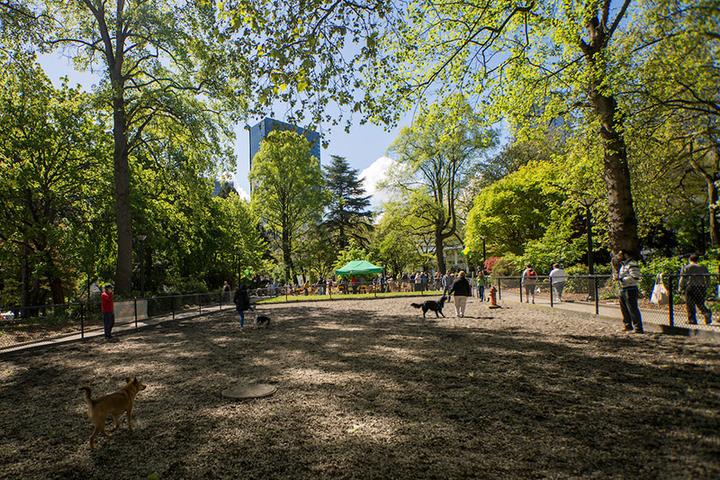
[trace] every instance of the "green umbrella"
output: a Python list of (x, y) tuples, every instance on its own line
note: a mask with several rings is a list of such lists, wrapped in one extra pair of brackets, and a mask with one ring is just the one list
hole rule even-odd
[(364, 260), (355, 260), (348, 263), (341, 268), (335, 271), (336, 274), (341, 276), (356, 275), (366, 275), (382, 273), (384, 269), (369, 262)]

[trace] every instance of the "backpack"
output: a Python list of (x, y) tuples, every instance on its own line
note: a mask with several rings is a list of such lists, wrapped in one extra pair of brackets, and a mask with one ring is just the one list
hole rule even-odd
[(537, 276), (536, 272), (535, 271), (531, 269), (527, 274), (527, 277), (531, 279), (535, 279)]

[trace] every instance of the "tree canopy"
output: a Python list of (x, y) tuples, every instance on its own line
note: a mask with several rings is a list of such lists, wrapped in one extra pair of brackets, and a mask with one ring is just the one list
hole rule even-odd
[(286, 279), (291, 279), (294, 273), (293, 254), (293, 245), (300, 233), (319, 221), (325, 199), (322, 174), (318, 159), (311, 155), (311, 146), (308, 140), (296, 132), (275, 130), (271, 132), (261, 144), (260, 149), (254, 158), (249, 180), (253, 186), (251, 197), (253, 207), (259, 216), (264, 228), (271, 232), (281, 249)]

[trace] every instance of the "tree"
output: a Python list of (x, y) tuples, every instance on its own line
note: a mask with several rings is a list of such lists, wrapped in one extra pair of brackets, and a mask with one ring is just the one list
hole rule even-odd
[(526, 245), (529, 241), (543, 239), (552, 219), (551, 212), (560, 210), (567, 195), (559, 185), (561, 173), (558, 167), (549, 162), (531, 162), (483, 190), (477, 197), (468, 219), (465, 243), (471, 252), (481, 252), (484, 237), (489, 254), (499, 256), (510, 254), (520, 256), (524, 254)]
[(306, 229), (299, 238), (293, 251), (293, 263), (297, 270), (307, 278), (315, 278), (326, 277), (332, 274), (332, 268), (337, 256), (338, 250), (334, 247), (330, 234), (324, 225), (318, 224), (312, 228)]
[(679, 181), (672, 185), (676, 191), (684, 187), (688, 171), (692, 171), (705, 183), (707, 212), (711, 244), (716, 247), (720, 244), (720, 223), (717, 218), (718, 200), (719, 196), (716, 181), (719, 173), (720, 147), (720, 71), (717, 67), (717, 59), (720, 54), (720, 37), (718, 30), (720, 11), (716, 2), (701, 1), (679, 6), (676, 2), (658, 1), (653, 7), (641, 10), (639, 20), (648, 27), (641, 35), (642, 44), (646, 45), (639, 60), (636, 55), (631, 55), (634, 45), (624, 44), (628, 63), (624, 68), (629, 74), (628, 102), (629, 108), (627, 126), (628, 136), (643, 143), (641, 151), (651, 149), (672, 161), (670, 165), (663, 160), (664, 169), (672, 169), (675, 174), (667, 176)]
[[(53, 303), (64, 303), (68, 291), (75, 288), (73, 280), (78, 269), (78, 257), (82, 255), (82, 239), (89, 233), (91, 224), (105, 213), (102, 196), (108, 193), (102, 172), (102, 157), (106, 154), (108, 145), (102, 142), (102, 121), (90, 114), (90, 96), (64, 85), (56, 90), (31, 55), (17, 54), (11, 59), (0, 52), (3, 67), (0, 76), (0, 225), (0, 249), (13, 253), (20, 259), (20, 301), (23, 306), (44, 303), (43, 289), (49, 289)], [(90, 242), (98, 243), (99, 238), (94, 235)]]
[(368, 260), (368, 252), (355, 241), (351, 240), (347, 246), (338, 252), (333, 267), (333, 272), (341, 268), (351, 261), (360, 260)]
[(421, 234), (415, 233), (418, 220), (411, 215), (406, 206), (396, 202), (389, 202), (384, 205), (384, 211), (374, 231), (373, 239), (370, 245), (370, 255), (371, 259), (386, 267), (389, 273), (396, 276), (400, 275), (409, 268), (423, 266), (430, 256), (425, 253), (426, 245), (433, 242), (431, 238), (428, 242), (424, 242)]
[[(156, 0), (142, 2), (93, 0), (46, 0), (43, 15), (50, 19), (43, 43), (45, 48), (74, 48), (74, 60), (79, 67), (91, 69), (99, 66), (103, 76), (100, 91), (112, 107), (114, 196), (117, 231), (117, 258), (115, 278), (116, 292), (123, 294), (129, 292), (131, 285), (133, 230), (131, 199), (131, 172), (129, 157), (148, 144), (143, 132), (160, 117), (183, 123), (193, 112), (210, 110), (207, 99), (233, 88), (233, 82), (221, 72), (215, 31), (215, 9), (203, 2), (170, 4)], [(186, 100), (196, 100), (189, 109)]]
[[(558, 2), (552, 1), (519, 3), (512, 1), (450, 2), (426, 0), (406, 3), (401, 20), (388, 29), (382, 49), (385, 53), (375, 69), (369, 71), (371, 87), (380, 92), (381, 103), (388, 105), (407, 105), (431, 92), (435, 97), (459, 90), (473, 93), (495, 115), (494, 120), (505, 117), (521, 134), (530, 128), (561, 119), (568, 128), (597, 136), (602, 144), (603, 177), (605, 182), (611, 248), (638, 252), (640, 247), (630, 180), (624, 110), (618, 102), (622, 93), (627, 72), (622, 68), (629, 53), (636, 59), (643, 49), (642, 34), (648, 27), (647, 23), (628, 20), (630, 14), (654, 8), (653, 2), (640, 2), (631, 7), (631, 1)], [(682, 3), (678, 10), (692, 9), (696, 6)], [(626, 42), (631, 49), (620, 48)]]
[(285, 270), (285, 280), (293, 278), (294, 270), (292, 255), (294, 239), (305, 229), (315, 225), (320, 217), (324, 203), (323, 182), (319, 160), (311, 155), (309, 142), (302, 136), (292, 131), (272, 131), (261, 144), (259, 152), (255, 156), (250, 174), (250, 181), (254, 186), (251, 201), (254, 209), (258, 214), (263, 226), (279, 237), (279, 243)]
[(366, 191), (363, 186), (363, 179), (358, 179), (358, 170), (350, 168), (345, 158), (337, 156), (332, 156), (330, 165), (326, 167), (325, 178), (325, 186), (329, 193), (329, 200), (325, 215), (324, 224), (333, 238), (336, 251), (342, 250), (349, 245), (350, 239), (355, 239), (361, 246), (368, 246), (368, 235), (372, 228), (370, 221), (373, 213), (367, 210), (370, 204), (370, 195), (365, 195)]
[(493, 144), (494, 136), (492, 132), (482, 127), (478, 118), (463, 96), (456, 95), (430, 107), (421, 114), (411, 127), (404, 128), (389, 150), (397, 156), (396, 168), (391, 173), (389, 185), (411, 199), (415, 216), (425, 220), (424, 229), (433, 236), (437, 268), (443, 275), (446, 270), (444, 246), (446, 240), (458, 234), (457, 202), (462, 189), (466, 184), (471, 167), (478, 162), (481, 154)]

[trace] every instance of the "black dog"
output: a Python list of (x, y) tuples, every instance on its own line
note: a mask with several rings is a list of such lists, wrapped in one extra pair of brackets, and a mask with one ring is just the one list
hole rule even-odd
[(442, 311), (444, 304), (447, 298), (443, 295), (438, 301), (430, 300), (426, 301), (421, 304), (415, 303), (411, 303), (411, 306), (417, 308), (421, 308), (423, 312), (423, 318), (425, 318), (427, 311), (434, 311), (437, 319), (441, 315), (444, 319), (445, 317)]
[(268, 316), (261, 315), (256, 317), (255, 322), (256, 326), (265, 325), (269, 328), (271, 320)]

